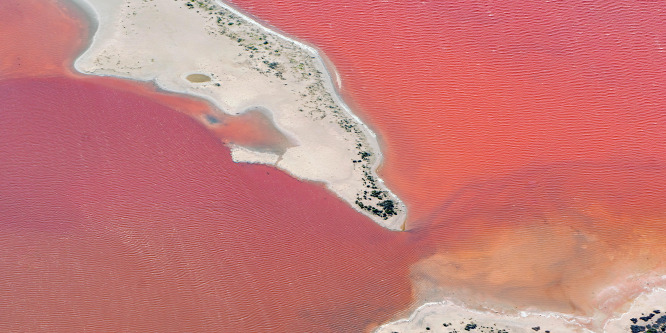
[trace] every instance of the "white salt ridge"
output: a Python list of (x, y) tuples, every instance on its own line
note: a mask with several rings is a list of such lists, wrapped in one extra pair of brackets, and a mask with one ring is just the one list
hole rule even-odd
[(571, 316), (566, 314), (550, 312), (543, 313), (523, 311), (513, 314), (508, 314), (497, 311), (488, 310), (484, 311), (471, 309), (450, 301), (427, 303), (419, 307), (410, 317), (382, 325), (374, 332), (379, 333), (387, 333), (398, 332), (402, 333), (429, 332), (441, 333), (446, 332), (506, 332), (517, 333), (552, 332), (589, 333), (593, 332), (585, 327), (589, 319)]
[[(632, 325), (639, 325), (644, 326), (652, 322), (641, 319), (655, 313), (659, 313), (655, 318), (662, 316), (666, 310), (666, 288), (660, 287), (647, 287), (654, 284), (662, 284), (666, 280), (666, 276), (658, 278), (649, 277), (640, 278), (646, 290), (632, 300), (618, 305), (614, 305), (611, 314), (599, 313), (592, 317), (582, 316), (574, 316), (569, 314), (553, 312), (523, 311), (512, 313), (506, 313), (490, 309), (478, 310), (470, 308), (452, 301), (430, 302), (419, 307), (407, 318), (394, 321), (383, 325), (376, 329), (374, 333), (385, 333), (398, 332), (402, 333), (431, 332), (492, 332), (531, 333), (538, 332), (615, 333), (623, 333), (632, 332)], [(606, 297), (611, 297), (612, 302), (614, 296), (626, 293), (620, 288), (611, 286), (601, 293)], [(476, 325), (474, 329), (470, 329), (470, 324)]]

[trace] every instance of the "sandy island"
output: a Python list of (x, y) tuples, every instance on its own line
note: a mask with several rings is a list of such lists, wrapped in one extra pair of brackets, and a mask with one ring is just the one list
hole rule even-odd
[(96, 19), (98, 25), (90, 46), (75, 62), (75, 68), (84, 74), (105, 75), (152, 82), (164, 90), (205, 98), (226, 114), (237, 115), (259, 107), (270, 112), (276, 128), (293, 142), (280, 154), (254, 150), (231, 144), (232, 158), (237, 162), (270, 164), (300, 179), (322, 182), (338, 196), (382, 226), (394, 230), (403, 230), (406, 213), (405, 205), (385, 187), (375, 171), (382, 159), (376, 136), (350, 110), (336, 92), (334, 83), (322, 59), (313, 48), (267, 29), (248, 17), (219, 1), (205, 0), (73, 0)]

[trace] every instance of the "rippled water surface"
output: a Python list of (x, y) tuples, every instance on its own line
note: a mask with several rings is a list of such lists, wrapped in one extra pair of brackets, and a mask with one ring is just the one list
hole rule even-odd
[(70, 72), (71, 60), (85, 45), (87, 26), (75, 10), (52, 1), (4, 1), (0, 6), (0, 224), (0, 328), (54, 331), (88, 330), (229, 331), (361, 331), (385, 321), (420, 301), (451, 296), (473, 305), (487, 300), (498, 306), (519, 306), (589, 315), (613, 311), (618, 304), (601, 300), (597, 292), (608, 285), (618, 285), (623, 299), (647, 287), (636, 277), (664, 274), (666, 199), (666, 23), (660, 2), (641, 1), (593, 3), (545, 2), (540, 4), (517, 2), (356, 1), (234, 0), (233, 4), (279, 29), (320, 47), (340, 72), (343, 95), (361, 117), (381, 136), (386, 159), (380, 174), (410, 208), (409, 232), (395, 233), (380, 228), (316, 184), (300, 182), (270, 167), (231, 163), (225, 141), (270, 148), (285, 146), (284, 138), (270, 131), (269, 119), (215, 116), (204, 102), (159, 93), (147, 85), (106, 78), (85, 78)]

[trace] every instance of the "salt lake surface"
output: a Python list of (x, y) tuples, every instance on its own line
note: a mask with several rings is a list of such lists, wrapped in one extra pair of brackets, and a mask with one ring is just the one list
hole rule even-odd
[[(225, 141), (270, 146), (286, 144), (278, 135), (255, 136), (271, 125), (262, 118), (222, 120), (223, 128), (206, 117), (210, 106), (200, 101), (161, 94), (148, 86), (106, 78), (86, 78), (71, 72), (71, 62), (89, 38), (88, 26), (76, 10), (50, 1), (8, 1), (1, 3), (0, 106), (0, 215), (2, 232), (1, 327), (6, 330), (99, 330), (220, 331), (361, 331), (395, 318), (427, 299), (456, 298), (473, 306), (490, 303), (503, 310), (516, 307), (602, 317), (654, 283), (664, 270), (666, 167), (665, 20), (658, 2), (607, 2), (602, 5), (553, 2), (529, 5), (511, 1), (500, 4), (472, 3), (341, 1), (336, 2), (235, 0), (232, 4), (283, 31), (321, 48), (340, 73), (343, 94), (361, 118), (381, 135), (386, 159), (381, 175), (410, 208), (409, 231), (400, 234), (380, 228), (316, 184), (300, 182), (270, 167), (232, 163)], [(610, 302), (599, 296), (606, 286), (618, 286), (618, 300)]]

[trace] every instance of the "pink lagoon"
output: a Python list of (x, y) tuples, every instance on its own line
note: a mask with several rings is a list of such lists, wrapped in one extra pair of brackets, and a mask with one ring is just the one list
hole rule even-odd
[[(507, 2), (278, 1), (234, 0), (229, 5), (257, 21), (229, 14), (230, 22), (206, 21), (230, 34), (239, 26), (263, 25), (320, 51), (327, 70), (307, 70), (307, 63), (293, 62), (305, 79), (330, 71), (333, 99), (353, 110), (352, 119), (325, 113), (353, 134), (366, 125), (379, 143), (346, 164), (364, 174), (365, 198), (349, 201), (336, 174), (320, 180), (315, 157), (307, 170), (290, 153), (308, 145), (307, 137), (283, 125), (300, 117), (266, 107), (241, 113), (219, 112), (220, 105), (235, 104), (217, 96), (249, 94), (242, 77), (211, 69), (189, 90), (171, 89), (166, 78), (143, 79), (103, 72), (82, 73), (73, 65), (104, 36), (103, 21), (78, 1), (10, 1), (0, 4), (0, 265), (0, 329), (13, 332), (132, 331), (179, 332), (450, 332), (463, 330), (481, 332), (647, 332), (664, 328), (666, 255), (666, 88), (666, 12), (658, 1), (588, 3), (556, 2), (533, 3)], [(288, 78), (286, 64), (264, 60), (261, 70), (276, 85), (300, 87)], [(261, 43), (247, 44), (248, 37), (234, 37), (253, 57), (238, 56), (237, 63), (251, 64), (268, 45), (279, 44), (268, 34)], [(223, 13), (226, 7), (214, 1), (182, 1), (183, 13)], [(396, 209), (405, 219), (399, 231), (382, 224)], [(141, 31), (130, 10), (119, 22)], [(379, 211), (358, 200), (379, 198)], [(327, 156), (346, 156), (322, 144)], [(144, 5), (132, 0), (127, 5), (141, 11)], [(375, 171), (368, 157), (377, 157)]]

